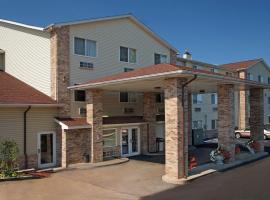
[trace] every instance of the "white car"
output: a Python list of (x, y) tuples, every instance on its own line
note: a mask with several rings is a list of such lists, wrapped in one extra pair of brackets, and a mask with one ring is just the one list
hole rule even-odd
[[(235, 137), (238, 138), (242, 138), (240, 137), (246, 138), (250, 138), (250, 129), (248, 128), (244, 130), (235, 130)], [(264, 129), (264, 139), (270, 139), (270, 130)]]

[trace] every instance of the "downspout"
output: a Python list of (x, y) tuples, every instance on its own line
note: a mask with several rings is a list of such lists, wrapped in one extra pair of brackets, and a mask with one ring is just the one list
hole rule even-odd
[(26, 170), (28, 168), (28, 164), (27, 149), (27, 114), (28, 112), (31, 108), (31, 106), (27, 106), (29, 107), (24, 111), (24, 120), (23, 118), (24, 122), (24, 156), (25, 160), (24, 158), (24, 164)]
[[(185, 94), (184, 89), (185, 91), (185, 87), (189, 86), (187, 85), (189, 84), (197, 79), (197, 75), (195, 74), (193, 78), (189, 80), (182, 85), (182, 101), (183, 111), (184, 109), (185, 104), (184, 106), (185, 99), (184, 98)], [(186, 175), (186, 166), (185, 159), (183, 159), (183, 164), (182, 162), (183, 168), (183, 170), (185, 175), (184, 175), (185, 177), (183, 178), (187, 178)], [(184, 151), (185, 148), (185, 142), (184, 135), (186, 134), (183, 134), (182, 135), (182, 142), (183, 146), (182, 147)], [(185, 124), (185, 116), (183, 113), (183, 120), (184, 124)], [(186, 129), (185, 125), (184, 125), (183, 129), (184, 133), (185, 133), (185, 129)], [(188, 123), (190, 123), (189, 120)]]

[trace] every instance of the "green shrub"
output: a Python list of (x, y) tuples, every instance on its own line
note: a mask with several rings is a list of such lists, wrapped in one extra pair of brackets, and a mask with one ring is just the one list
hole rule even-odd
[(0, 171), (1, 169), (0, 176), (3, 177), (15, 177), (19, 175), (16, 172), (16, 162), (19, 151), (18, 147), (15, 141), (13, 140), (3, 140), (1, 141), (0, 142)]

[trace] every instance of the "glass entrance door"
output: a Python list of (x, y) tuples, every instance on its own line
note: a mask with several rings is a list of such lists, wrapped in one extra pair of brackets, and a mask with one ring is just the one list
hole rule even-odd
[(43, 168), (55, 166), (56, 162), (56, 158), (55, 139), (55, 134), (53, 133), (40, 133), (38, 136), (38, 162), (39, 168)]
[(130, 127), (132, 128), (123, 128), (121, 131), (121, 148), (122, 156), (130, 156), (137, 155), (141, 152), (139, 152), (140, 146), (140, 141), (139, 128), (135, 127)]

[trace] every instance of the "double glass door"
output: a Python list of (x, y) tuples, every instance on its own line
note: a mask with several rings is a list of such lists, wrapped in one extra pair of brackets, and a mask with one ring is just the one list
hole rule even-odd
[(121, 131), (121, 152), (122, 156), (129, 156), (138, 155), (140, 152), (140, 141), (139, 128), (135, 127), (130, 128), (130, 127), (128, 128), (122, 128)]

